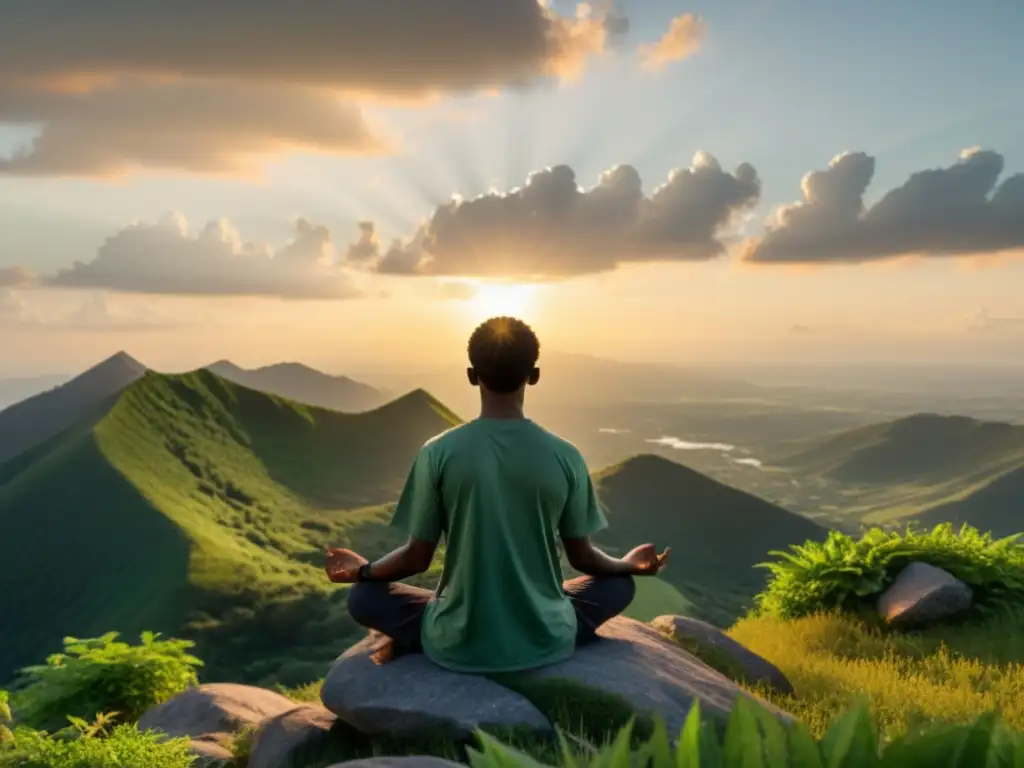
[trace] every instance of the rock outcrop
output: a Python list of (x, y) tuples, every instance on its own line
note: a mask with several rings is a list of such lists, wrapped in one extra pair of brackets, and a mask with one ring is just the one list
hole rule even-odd
[(275, 692), (246, 685), (220, 683), (203, 685), (191, 688), (146, 712), (139, 721), (138, 728), (142, 731), (154, 730), (170, 738), (184, 736), (191, 738), (192, 751), (207, 762), (232, 759), (231, 749), (235, 736), (244, 729), (257, 726), (265, 720), (296, 708), (295, 702)]
[[(332, 667), (322, 687), (322, 703), (342, 720), (364, 732), (410, 733), (424, 730), (441, 731), (461, 737), (482, 726), (524, 727), (546, 732), (552, 727), (545, 715), (520, 694), (482, 677), (453, 673), (435, 666), (422, 655), (405, 656), (379, 666), (370, 659), (378, 641), (370, 638), (348, 650)], [(569, 660), (525, 673), (516, 678), (527, 684), (532, 680), (564, 680), (612, 694), (627, 702), (635, 711), (663, 718), (670, 733), (678, 733), (693, 702), (699, 700), (705, 713), (719, 717), (727, 716), (737, 696), (748, 695), (737, 684), (662, 636), (652, 627), (620, 616), (599, 629), (600, 640), (578, 650)], [(786, 721), (790, 716), (766, 703), (761, 703)]]
[(310, 764), (330, 742), (332, 728), (336, 721), (335, 716), (323, 707), (306, 704), (301, 704), (283, 713), (264, 720), (259, 726), (253, 737), (247, 768), (299, 768)]
[(969, 586), (944, 570), (922, 562), (912, 562), (903, 569), (889, 588), (880, 595), (877, 602), (877, 611), (886, 624), (899, 629), (920, 627), (955, 616), (969, 609), (973, 601), (973, 593)]
[(462, 738), (481, 726), (520, 726), (548, 732), (551, 727), (546, 717), (526, 699), (481, 676), (454, 673), (436, 666), (421, 654), (405, 656), (381, 665), (370, 659), (381, 643), (379, 636), (370, 636), (344, 653), (332, 667), (323, 683), (321, 695), (324, 706), (344, 721), (363, 733), (395, 733), (442, 732)]
[(778, 694), (793, 694), (793, 686), (781, 671), (768, 661), (727, 635), (723, 630), (705, 622), (689, 617), (664, 615), (656, 618), (650, 624), (660, 633), (674, 640), (686, 650), (731, 679), (742, 683), (765, 686)]

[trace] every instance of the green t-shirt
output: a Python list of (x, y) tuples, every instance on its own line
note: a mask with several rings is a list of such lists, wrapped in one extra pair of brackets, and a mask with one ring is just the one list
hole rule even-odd
[(558, 539), (589, 536), (607, 525), (584, 461), (576, 447), (527, 419), (478, 419), (452, 429), (426, 443), (415, 460), (391, 523), (416, 540), (437, 541), (444, 532), (447, 551), (435, 598), (426, 608), (421, 630), (425, 654), (438, 665), (463, 673), (510, 672), (557, 662), (572, 656), (577, 628), (574, 609), (563, 591)]

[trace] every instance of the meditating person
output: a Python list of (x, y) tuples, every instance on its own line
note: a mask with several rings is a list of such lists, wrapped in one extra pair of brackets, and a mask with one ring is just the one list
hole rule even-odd
[[(634, 576), (655, 575), (664, 567), (670, 550), (658, 554), (653, 544), (643, 544), (619, 559), (608, 555), (592, 544), (590, 536), (608, 525), (584, 460), (576, 447), (524, 416), (524, 389), (539, 382), (539, 342), (533, 330), (521, 320), (501, 316), (482, 323), (469, 338), (469, 383), (480, 389), (480, 417), (447, 431), (425, 443), (415, 459), (391, 523), (409, 537), (407, 543), (373, 563), (349, 549), (333, 548), (326, 551), (326, 573), (333, 583), (351, 583), (347, 606), (354, 621), (388, 639), (377, 653), (378, 662), (418, 651), (443, 668), (465, 673), (495, 673), (519, 671), (559, 662), (573, 655), (574, 648), (595, 640), (598, 627), (627, 608), (635, 595)], [(446, 536), (443, 569), (435, 592), (398, 583), (429, 568), (442, 535)], [(570, 566), (586, 575), (564, 582), (557, 541), (561, 540)]]

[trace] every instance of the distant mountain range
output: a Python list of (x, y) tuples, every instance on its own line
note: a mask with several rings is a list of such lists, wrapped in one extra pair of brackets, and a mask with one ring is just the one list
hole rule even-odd
[(0, 411), (0, 461), (10, 458), (60, 432), (95, 409), (99, 408), (111, 397), (143, 376), (147, 368), (130, 356), (121, 352), (91, 368), (56, 388), (38, 394)]
[(807, 448), (782, 462), (781, 466), (811, 477), (816, 476), (845, 488), (851, 506), (860, 506), (866, 523), (899, 518), (932, 525), (942, 522), (966, 523), (1001, 536), (1024, 531), (1024, 425), (976, 420), (966, 417), (922, 414), (844, 432)]
[(219, 376), (249, 388), (278, 395), (294, 401), (342, 412), (360, 412), (377, 408), (389, 400), (391, 395), (347, 377), (330, 375), (298, 363), (281, 363), (254, 369), (244, 369), (225, 359), (210, 365), (206, 368)]
[[(322, 548), (332, 542), (379, 554), (399, 542), (382, 505), (398, 497), (413, 457), (424, 441), (455, 423), (458, 419), (424, 391), (415, 391), (367, 414), (343, 414), (307, 406), (245, 388), (205, 371), (178, 376), (146, 373), (64, 430), (0, 465), (0, 612), (4, 627), (0, 653), (0, 684), (18, 668), (57, 648), (65, 635), (88, 637), (114, 629), (131, 634), (147, 629), (185, 633), (201, 642), (212, 675), (227, 670), (251, 679), (272, 663), (277, 641), (285, 664), (303, 631), (323, 641), (322, 661), (337, 655), (342, 635), (355, 632), (340, 606), (331, 605), (322, 571)], [(128, 359), (114, 361), (137, 373)]]

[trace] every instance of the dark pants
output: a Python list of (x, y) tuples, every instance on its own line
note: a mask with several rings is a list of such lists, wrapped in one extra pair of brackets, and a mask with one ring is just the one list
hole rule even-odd
[[(348, 609), (354, 621), (391, 639), (391, 646), (379, 655), (379, 660), (422, 651), (420, 635), (423, 613), (427, 604), (434, 596), (434, 592), (400, 583), (362, 582), (353, 585), (348, 592)], [(576, 646), (582, 646), (597, 639), (596, 631), (600, 626), (626, 609), (635, 597), (635, 583), (630, 575), (600, 577), (584, 576), (563, 582), (563, 589), (574, 607), (577, 619)]]

